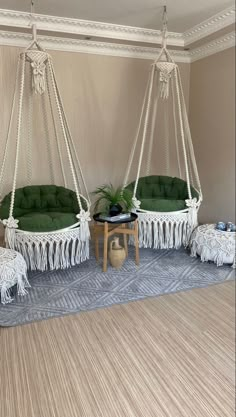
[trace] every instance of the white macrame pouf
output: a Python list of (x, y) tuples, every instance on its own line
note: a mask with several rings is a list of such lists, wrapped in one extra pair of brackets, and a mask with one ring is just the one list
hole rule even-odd
[(24, 295), (28, 292), (24, 287), (30, 287), (27, 277), (27, 268), (26, 263), (24, 259), (21, 254), (13, 250), (0, 247), (0, 285), (1, 299), (1, 303), (4, 304), (11, 302), (13, 299), (10, 294), (10, 288), (17, 284), (17, 291), (19, 295)]
[(207, 261), (211, 261), (215, 262), (218, 267), (224, 264), (231, 264), (234, 269), (236, 266), (236, 252), (235, 254), (236, 246), (235, 244), (236, 240), (236, 232), (226, 232), (215, 229), (215, 224), (206, 224), (200, 226), (195, 229), (191, 237), (190, 248), (191, 246), (191, 256), (195, 256), (199, 255), (202, 262)]

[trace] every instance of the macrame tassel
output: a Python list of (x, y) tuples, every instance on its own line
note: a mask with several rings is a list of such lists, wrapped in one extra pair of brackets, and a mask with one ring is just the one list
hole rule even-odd
[(166, 99), (168, 99), (169, 95), (169, 81), (171, 77), (171, 74), (166, 73), (162, 72), (160, 72), (160, 94), (161, 98)]
[(5, 238), (6, 246), (9, 248), (14, 250), (15, 246), (16, 230), (18, 227), (19, 220), (14, 219), (12, 216), (7, 219), (4, 219), (2, 222), (5, 227), (6, 227), (5, 234)]
[(45, 72), (46, 66), (44, 63), (37, 60), (33, 60), (35, 61), (31, 62), (32, 72), (32, 88), (35, 93), (40, 95), (44, 93), (46, 89), (46, 83)]
[(190, 225), (192, 229), (192, 230), (198, 226), (198, 216), (197, 218), (198, 210), (198, 203), (196, 198), (192, 198), (194, 199), (189, 199), (185, 200), (186, 202), (187, 207), (189, 207), (188, 218), (188, 222)]
[(18, 276), (17, 285), (17, 291), (18, 295), (22, 296), (27, 294), (28, 292), (25, 287), (31, 287), (31, 286), (28, 281), (26, 274), (23, 274)]
[(83, 242), (87, 241), (90, 237), (89, 221), (91, 220), (90, 215), (90, 213), (85, 211), (86, 210), (81, 210), (81, 212), (76, 216), (80, 221), (80, 240)]
[(10, 303), (14, 300), (13, 299), (10, 294), (10, 289), (5, 287), (6, 286), (2, 286), (1, 289), (1, 303), (4, 304)]
[[(190, 235), (189, 230), (192, 230), (190, 226), (186, 216), (186, 220), (177, 221), (173, 220), (156, 219), (142, 219), (142, 213), (139, 213), (138, 221), (139, 229), (139, 246), (144, 248), (165, 249), (179, 249), (183, 245), (188, 246)], [(129, 243), (131, 244), (135, 244), (130, 238)]]

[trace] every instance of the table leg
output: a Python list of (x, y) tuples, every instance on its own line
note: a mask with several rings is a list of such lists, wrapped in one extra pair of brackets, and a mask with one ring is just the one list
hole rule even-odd
[[(127, 235), (124, 231), (123, 236), (124, 247), (125, 249), (126, 257), (128, 257), (128, 246), (127, 239)], [(124, 225), (123, 223), (122, 228), (124, 228), (125, 230), (126, 226), (125, 223)]]
[(107, 258), (108, 242), (108, 224), (106, 221), (104, 224), (104, 248), (103, 265), (103, 272), (106, 272), (107, 270)]
[(98, 226), (94, 225), (94, 233), (95, 249), (95, 256), (97, 261), (99, 261), (99, 245), (98, 236), (97, 227)]
[(138, 230), (138, 222), (139, 221), (135, 220), (134, 229), (135, 235), (134, 233), (135, 245), (135, 256), (136, 264), (139, 265), (139, 260), (140, 262), (139, 255), (139, 247)]

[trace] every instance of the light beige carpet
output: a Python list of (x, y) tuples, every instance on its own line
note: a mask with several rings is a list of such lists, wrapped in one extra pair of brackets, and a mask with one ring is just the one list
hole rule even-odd
[(16, 327), (0, 329), (0, 417), (234, 417), (234, 361), (235, 335), (234, 282), (226, 282), (219, 285), (144, 300), (97, 310)]

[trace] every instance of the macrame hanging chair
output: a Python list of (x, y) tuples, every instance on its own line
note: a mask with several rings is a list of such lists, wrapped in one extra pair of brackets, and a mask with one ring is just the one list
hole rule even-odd
[(145, 94), (138, 128), (129, 159), (124, 181), (124, 186), (133, 192), (133, 201), (138, 215), (140, 247), (167, 248), (178, 248), (182, 245), (187, 246), (192, 231), (197, 225), (197, 213), (202, 200), (201, 187), (193, 147), (179, 68), (172, 58), (167, 49), (167, 21), (166, 8), (164, 6), (162, 40), (162, 47), (159, 55), (152, 65)]
[(26, 50), (19, 55), (10, 121), (8, 128), (7, 137), (0, 170), (0, 217), (5, 229), (5, 238), (7, 246), (20, 252), (26, 260), (29, 269), (43, 271), (49, 269), (68, 268), (89, 258), (89, 242), (90, 200), (75, 145), (72, 139), (56, 79), (51, 56), (39, 45), (36, 35), (36, 28), (33, 24), (33, 40)]

